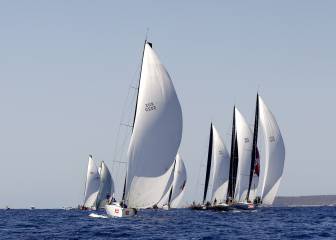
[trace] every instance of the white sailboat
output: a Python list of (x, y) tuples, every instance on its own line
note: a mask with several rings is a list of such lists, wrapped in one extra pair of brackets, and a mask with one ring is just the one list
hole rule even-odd
[(163, 196), (171, 184), (172, 178), (173, 162), (181, 141), (182, 133), (182, 110), (171, 79), (165, 68), (152, 48), (152, 44), (146, 41), (144, 47), (141, 71), (140, 75), (138, 93), (132, 134), (128, 152), (128, 162), (127, 177), (125, 185), (124, 197), (123, 201), (129, 206), (115, 204), (107, 205), (105, 208), (108, 215), (120, 217), (134, 215), (136, 209), (150, 208), (157, 204)]
[(228, 151), (216, 128), (212, 124), (213, 134), (213, 147), (212, 152), (213, 160), (213, 176), (212, 199), (212, 203), (213, 207), (220, 208), (227, 208), (228, 206), (226, 203), (228, 187), (229, 178), (230, 160), (229, 152)]
[[(230, 159), (229, 154), (218, 132), (211, 122), (210, 131), (208, 153), (208, 157), (207, 161), (204, 188), (202, 205), (192, 206), (192, 209), (199, 210), (228, 210), (228, 206), (226, 203), (228, 188), (230, 165)], [(212, 170), (212, 191), (211, 202), (206, 202), (207, 198), (211, 172)]]
[(265, 141), (265, 148), (266, 152), (265, 157), (265, 170), (262, 188), (261, 193), (261, 198), (262, 204), (267, 205), (272, 205), (273, 202), (278, 190), (282, 176), (284, 167), (285, 155), (285, 148), (282, 136), (278, 125), (273, 114), (265, 104), (262, 98), (257, 94), (257, 105), (259, 109), (259, 120), (263, 130)]
[(85, 191), (83, 208), (86, 209), (90, 209), (95, 210), (96, 208), (96, 201), (99, 189), (100, 183), (100, 177), (98, 171), (98, 169), (92, 158), (91, 154), (89, 157), (87, 173)]
[(100, 185), (97, 197), (96, 203), (97, 209), (104, 208), (105, 208), (105, 206), (111, 199), (114, 192), (114, 185), (112, 177), (108, 168), (104, 161), (102, 161), (100, 165), (100, 172), (99, 170), (100, 176)]
[(254, 204), (247, 201), (246, 198), (248, 192), (250, 181), (251, 158), (252, 150), (252, 132), (249, 127), (245, 119), (238, 109), (234, 106), (233, 113), (233, 122), (232, 133), (231, 148), (230, 165), (229, 184), (227, 198), (227, 202), (233, 207), (243, 209), (253, 209), (255, 208)]
[(236, 107), (235, 109), (237, 142), (238, 154), (237, 180), (236, 184), (235, 197), (236, 203), (233, 204), (233, 207), (244, 209), (254, 209), (255, 207), (253, 203), (247, 201), (247, 195), (249, 188), (250, 177), (251, 163), (251, 159), (253, 143), (253, 134), (247, 122), (243, 116)]
[(168, 210), (169, 209), (176, 204), (173, 202), (181, 195), (184, 189), (187, 179), (187, 174), (186, 170), (185, 165), (179, 153), (178, 153), (175, 160), (175, 165), (173, 175), (173, 181), (171, 186), (167, 192), (158, 204), (158, 207), (161, 208)]

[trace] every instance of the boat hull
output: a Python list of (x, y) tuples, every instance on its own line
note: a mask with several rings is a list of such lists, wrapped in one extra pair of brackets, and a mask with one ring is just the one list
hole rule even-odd
[(210, 206), (207, 208), (208, 210), (217, 211), (227, 211), (232, 210), (232, 207), (226, 204), (217, 204), (219, 205)]
[(106, 205), (105, 208), (107, 215), (111, 217), (132, 217), (132, 216), (136, 215), (136, 209), (132, 208), (124, 208), (118, 205)]
[(252, 203), (249, 203), (242, 202), (238, 203), (235, 203), (230, 206), (234, 208), (236, 209), (243, 210), (254, 210), (256, 209), (256, 205)]

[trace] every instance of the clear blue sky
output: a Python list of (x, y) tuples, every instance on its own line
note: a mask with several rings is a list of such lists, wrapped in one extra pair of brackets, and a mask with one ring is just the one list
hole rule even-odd
[(192, 199), (200, 164), (206, 158), (209, 125), (212, 120), (228, 146), (233, 104), (237, 106), (252, 124), (256, 91), (258, 90), (277, 118), (286, 146), (285, 169), (279, 195), (335, 194), (335, 149), (336, 55), (335, 11), (336, 1), (205, 1), (81, 1), (65, 1), (0, 1), (0, 128), (0, 208), (8, 205), (14, 207), (50, 207), (73, 206), (82, 202), (88, 153), (93, 154), (97, 160), (104, 160), (111, 167), (118, 127), (129, 85), (137, 76), (146, 29), (150, 28), (149, 38), (172, 77), (183, 109), (184, 129), (180, 152), (186, 163), (189, 177), (187, 199)]

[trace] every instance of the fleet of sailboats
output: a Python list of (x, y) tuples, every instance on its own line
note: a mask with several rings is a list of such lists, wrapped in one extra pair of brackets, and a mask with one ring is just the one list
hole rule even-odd
[[(91, 155), (89, 159), (84, 202), (84, 208), (95, 209), (105, 207), (107, 214), (113, 217), (125, 217), (135, 215), (139, 209), (155, 208), (170, 209), (184, 195), (187, 178), (187, 173), (185, 165), (179, 153), (183, 125), (182, 110), (172, 81), (166, 69), (160, 61), (150, 42), (146, 40), (144, 46), (136, 99), (132, 129), (127, 156), (127, 167), (124, 181), (122, 198), (118, 202), (113, 198), (114, 186), (111, 174), (103, 161), (97, 169)], [(259, 204), (268, 205), (272, 204), (277, 193), (284, 168), (285, 152), (284, 144), (280, 130), (273, 114), (265, 104), (262, 98), (257, 93), (254, 124), (252, 129), (240, 111), (234, 106), (233, 115), (230, 153), (215, 126), (211, 122), (202, 202), (198, 204), (193, 204), (192, 208), (198, 210), (215, 210), (226, 211), (233, 208), (246, 209), (255, 209)], [(265, 152), (262, 166), (258, 145), (263, 145)], [(259, 180), (261, 170), (264, 174), (263, 179)], [(261, 133), (263, 134), (263, 142), (258, 138)]]

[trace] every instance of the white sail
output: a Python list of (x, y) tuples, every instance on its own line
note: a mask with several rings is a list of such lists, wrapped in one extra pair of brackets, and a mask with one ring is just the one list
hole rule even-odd
[(107, 203), (111, 198), (114, 192), (114, 185), (112, 177), (108, 168), (106, 164), (105, 164), (103, 160), (101, 163), (100, 170), (100, 185), (97, 198), (97, 204), (96, 202), (97, 208), (104, 208)]
[(182, 111), (172, 82), (169, 75), (164, 67), (160, 62), (156, 54), (148, 43), (145, 43), (143, 62), (138, 97), (136, 116), (133, 132), (130, 143), (128, 154), (129, 159), (127, 185), (127, 194), (128, 206), (136, 208), (147, 208), (157, 204), (167, 190), (170, 185), (171, 171), (171, 167), (180, 144), (182, 133)]
[(235, 194), (235, 199), (241, 202), (246, 199), (249, 184), (249, 180), (251, 165), (252, 143), (253, 136), (252, 132), (244, 117), (242, 115), (235, 107), (236, 129), (237, 136), (238, 154), (238, 159), (237, 178)]
[(263, 204), (270, 205), (272, 204), (277, 193), (280, 182), (282, 175), (284, 166), (285, 154), (285, 149), (283, 139), (280, 130), (276, 121), (273, 115), (259, 95), (259, 120), (261, 124), (264, 134), (265, 138), (265, 148), (266, 152), (265, 157), (265, 166), (264, 179), (262, 187), (261, 195)]
[(230, 164), (230, 157), (226, 147), (224, 143), (214, 125), (212, 125), (213, 131), (213, 147), (212, 151), (213, 160), (212, 158), (213, 164), (213, 179), (212, 198), (212, 202), (216, 201), (217, 203), (221, 203), (226, 201), (227, 196), (229, 176)]
[(172, 185), (172, 193), (170, 201), (172, 201), (174, 200), (180, 195), (184, 188), (187, 180), (187, 174), (185, 165), (181, 157), (178, 152), (176, 159), (176, 163), (174, 173), (174, 177)]
[(185, 186), (183, 190), (174, 200), (171, 201), (170, 207), (173, 208), (181, 208), (186, 206), (186, 203), (182, 200), (184, 200), (184, 197), (186, 190)]
[(91, 208), (95, 208), (96, 206), (96, 201), (99, 188), (100, 184), (100, 178), (97, 167), (94, 162), (92, 158), (92, 156), (89, 156), (88, 166), (87, 173), (86, 183), (84, 201), (84, 207)]
[(174, 163), (173, 180), (171, 185), (160, 201), (157, 205), (160, 209), (161, 208), (165, 205), (169, 204), (173, 201), (180, 195), (184, 188), (186, 183), (187, 177), (186, 169), (184, 163), (178, 152), (176, 156), (175, 162)]

